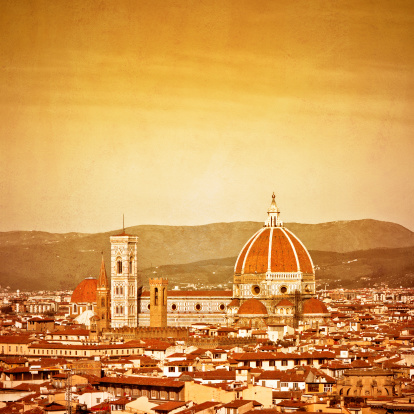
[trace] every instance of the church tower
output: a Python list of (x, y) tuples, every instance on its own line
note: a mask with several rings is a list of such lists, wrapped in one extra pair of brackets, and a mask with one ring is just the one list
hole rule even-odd
[(117, 328), (125, 326), (134, 327), (138, 327), (138, 298), (142, 290), (142, 284), (141, 279), (138, 274), (137, 261), (137, 249), (138, 237), (126, 234), (124, 229), (121, 234), (110, 237), (111, 249), (111, 328)]
[(102, 260), (101, 265), (100, 272), (97, 285), (97, 315), (99, 319), (98, 326), (98, 331), (100, 335), (103, 329), (110, 329), (110, 288), (106, 272), (103, 254), (102, 255)]
[(150, 327), (167, 327), (167, 294), (168, 280), (161, 278), (156, 278), (152, 279), (149, 279), (150, 291)]

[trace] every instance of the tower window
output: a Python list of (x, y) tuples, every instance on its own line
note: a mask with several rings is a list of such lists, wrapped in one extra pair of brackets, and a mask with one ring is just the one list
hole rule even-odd
[(129, 264), (129, 273), (132, 273), (133, 271), (133, 259), (134, 258), (130, 257)]
[(158, 288), (155, 288), (154, 291), (154, 303), (156, 307), (158, 304)]
[(118, 274), (122, 274), (122, 261), (123, 260), (119, 259), (117, 261), (117, 272)]
[(172, 308), (173, 311), (177, 310), (177, 305), (176, 304), (172, 304), (171, 308)]
[(221, 310), (219, 311), (224, 311), (225, 309), (225, 305), (224, 304), (220, 304), (219, 309)]
[(280, 289), (281, 293), (283, 294), (287, 292), (287, 287), (286, 286), (282, 286)]

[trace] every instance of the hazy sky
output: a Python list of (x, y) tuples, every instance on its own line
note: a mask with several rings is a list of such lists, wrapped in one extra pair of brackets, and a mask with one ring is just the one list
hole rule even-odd
[(414, 1), (317, 1), (200, 0), (60, 1), (0, 0), (0, 231), (27, 230), (99, 232), (121, 228), (123, 212), (126, 226), (142, 224), (190, 225), (224, 221), (264, 220), (274, 190), (284, 221), (308, 223), (367, 218), (398, 222), (414, 231), (414, 159)]

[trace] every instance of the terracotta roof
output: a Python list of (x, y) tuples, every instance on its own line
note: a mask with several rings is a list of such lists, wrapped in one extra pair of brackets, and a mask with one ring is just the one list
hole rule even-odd
[(100, 379), (100, 384), (122, 384), (145, 385), (163, 387), (180, 388), (184, 387), (185, 383), (184, 382), (171, 379), (150, 377), (146, 378), (142, 377), (130, 377), (124, 376), (126, 377), (104, 377)]
[(97, 280), (93, 278), (87, 278), (80, 282), (73, 292), (71, 299), (71, 303), (91, 303), (96, 302), (96, 298)]
[(168, 412), (187, 405), (187, 403), (186, 402), (182, 402), (170, 401), (168, 402), (167, 402), (152, 408), (153, 410), (157, 412), (158, 411)]
[(304, 300), (303, 307), (303, 314), (329, 314), (329, 312), (325, 304), (319, 300), (315, 298), (312, 298), (305, 301)]
[(267, 273), (270, 264), (270, 272), (299, 272), (313, 274), (313, 264), (310, 255), (304, 246), (294, 234), (284, 227), (264, 227), (254, 234), (242, 249), (236, 262), (235, 269), (235, 274)]
[(268, 315), (267, 309), (266, 308), (264, 304), (258, 300), (254, 298), (251, 298), (243, 303), (240, 307), (237, 313), (239, 315)]

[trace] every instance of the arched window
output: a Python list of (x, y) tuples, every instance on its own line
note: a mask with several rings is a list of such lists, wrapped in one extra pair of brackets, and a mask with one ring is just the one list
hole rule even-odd
[(122, 262), (121, 258), (118, 258), (117, 261), (117, 272), (118, 274), (122, 274)]
[(158, 288), (155, 288), (154, 291), (154, 303), (157, 307), (158, 305)]
[(131, 255), (129, 262), (129, 273), (131, 274), (133, 271), (133, 259)]
[(115, 313), (118, 314), (119, 312), (119, 310), (118, 305), (115, 310)]
[(115, 289), (116, 295), (120, 294), (119, 293), (119, 289), (117, 286)]
[(163, 303), (166, 307), (167, 303), (167, 289), (165, 288), (163, 288)]
[(105, 307), (105, 299), (103, 296), (101, 299), (101, 307)]
[(73, 309), (74, 313), (78, 312), (77, 311), (77, 306), (78, 305), (74, 304)]

